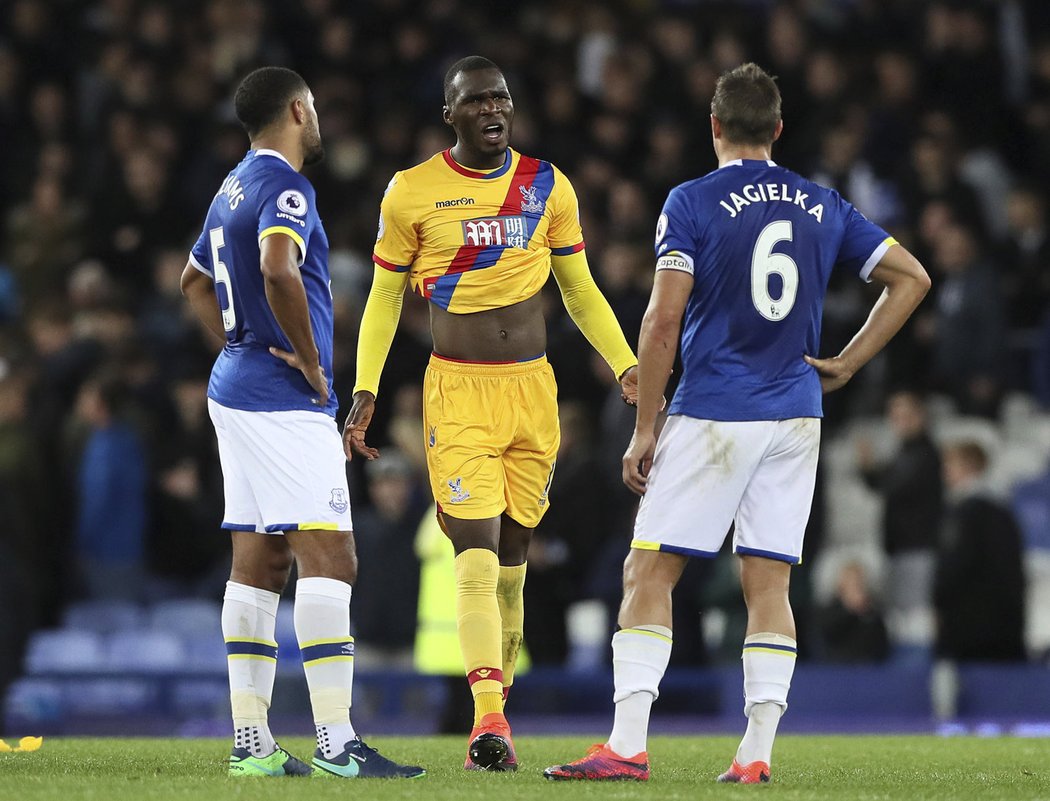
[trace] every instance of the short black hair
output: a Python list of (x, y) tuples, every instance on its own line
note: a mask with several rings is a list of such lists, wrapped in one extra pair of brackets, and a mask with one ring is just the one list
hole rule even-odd
[(722, 74), (718, 80), (710, 111), (721, 123), (727, 141), (741, 145), (767, 145), (773, 142), (777, 124), (781, 118), (781, 95), (773, 77), (753, 63), (746, 63)]
[(443, 86), (443, 94), (446, 105), (450, 105), (452, 86), (456, 78), (460, 73), (491, 69), (503, 73), (498, 66), (491, 60), (482, 56), (472, 55), (460, 59), (451, 65), (445, 76)]
[(264, 67), (255, 70), (245, 77), (236, 90), (234, 102), (236, 116), (250, 137), (254, 138), (260, 132), (279, 118), (290, 101), (305, 94), (308, 90), (305, 80), (295, 71), (282, 67)]

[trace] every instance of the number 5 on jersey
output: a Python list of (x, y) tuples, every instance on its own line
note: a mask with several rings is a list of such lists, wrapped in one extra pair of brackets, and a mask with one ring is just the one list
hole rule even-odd
[(209, 239), (212, 257), (215, 284), (221, 312), (223, 327), (226, 332), (233, 332), (238, 324), (234, 306), (231, 279), (229, 271), (225, 263), (220, 259), (219, 252), (225, 245), (223, 228), (220, 226), (209, 231)]
[[(758, 236), (752, 256), (751, 275), (752, 300), (757, 311), (766, 319), (774, 322), (782, 320), (790, 313), (796, 299), (799, 275), (796, 263), (787, 254), (771, 252), (778, 242), (785, 241), (792, 241), (793, 236), (791, 220), (778, 220), (768, 224)], [(769, 276), (774, 273), (779, 274), (782, 280), (782, 290), (778, 299), (774, 299), (769, 293)]]

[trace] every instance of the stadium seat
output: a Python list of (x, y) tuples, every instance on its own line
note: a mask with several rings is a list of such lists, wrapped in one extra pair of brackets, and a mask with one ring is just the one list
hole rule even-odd
[(63, 702), (66, 714), (104, 717), (141, 714), (157, 707), (161, 695), (156, 682), (141, 677), (115, 676), (110, 678), (71, 679), (63, 683)]
[(189, 715), (210, 716), (224, 720), (230, 713), (230, 702), (229, 685), (224, 676), (211, 679), (204, 678), (178, 681), (172, 689), (172, 706), (183, 714)]
[(1003, 437), (998, 426), (994, 423), (984, 418), (963, 416), (954, 416), (933, 421), (932, 428), (933, 436), (938, 445), (942, 447), (948, 444), (969, 440), (976, 442), (987, 452), (992, 461), (996, 458), (1001, 450)]
[(120, 629), (137, 628), (143, 625), (144, 613), (140, 606), (130, 601), (114, 600), (87, 600), (73, 603), (64, 611), (63, 624), (66, 629), (86, 630), (104, 633), (109, 633)]
[(1027, 549), (1024, 554), (1026, 578), (1026, 623), (1025, 642), (1030, 654), (1037, 659), (1046, 660), (1050, 653), (1050, 550), (1040, 549)]
[(61, 720), (65, 709), (63, 701), (62, 681), (57, 679), (23, 678), (12, 683), (8, 689), (4, 701), (4, 724), (9, 731), (22, 730), (27, 726), (37, 725)]
[(990, 464), (987, 478), (990, 489), (1002, 497), (1007, 498), (1011, 496), (1018, 483), (1030, 481), (1045, 471), (1047, 454), (1044, 446), (1026, 442), (1006, 441)]
[(142, 673), (175, 671), (183, 669), (186, 660), (181, 638), (173, 633), (146, 629), (118, 631), (109, 637), (107, 663), (109, 670), (116, 672), (138, 672)]
[(176, 599), (159, 602), (150, 609), (148, 617), (148, 627), (158, 631), (186, 635), (200, 635), (207, 634), (221, 638), (221, 604), (215, 600), (192, 599)]
[(106, 654), (102, 635), (93, 631), (66, 629), (38, 631), (31, 637), (26, 653), (25, 662), (26, 672), (31, 675), (54, 673), (70, 673), (93, 672), (106, 669)]
[(186, 637), (184, 641), (185, 651), (185, 658), (183, 669), (189, 672), (204, 674), (218, 674), (226, 677), (227, 669), (226, 650), (220, 632), (200, 632), (195, 635)]

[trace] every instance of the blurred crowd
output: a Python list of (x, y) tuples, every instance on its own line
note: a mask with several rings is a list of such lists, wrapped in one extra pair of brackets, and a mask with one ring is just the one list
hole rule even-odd
[[(66, 602), (79, 597), (220, 595), (228, 564), (217, 459), (204, 399), (209, 368), (219, 345), (200, 330), (179, 294), (179, 276), (213, 193), (248, 145), (232, 114), (232, 91), (246, 71), (265, 64), (284, 64), (304, 74), (315, 96), (327, 159), (309, 170), (329, 237), (336, 318), (335, 384), (345, 417), (353, 383), (357, 325), (371, 278), (370, 256), (381, 194), (391, 176), (453, 143), (441, 116), (443, 71), (457, 57), (478, 52), (503, 67), (517, 108), (513, 146), (555, 163), (570, 177), (579, 196), (589, 262), (633, 345), (651, 286), (654, 223), (669, 187), (714, 168), (708, 105), (720, 71), (752, 59), (777, 76), (784, 100), (784, 135), (773, 151), (778, 162), (838, 190), (914, 252), (933, 276), (934, 290), (914, 320), (876, 363), (826, 405), (829, 442), (856, 420), (874, 417), (901, 391), (920, 407), (930, 393), (956, 413), (1000, 424), (1005, 399), (1025, 397), (1034, 409), (1050, 403), (1050, 6), (1039, 0), (795, 0), (576, 0), (470, 3), (465, 0), (291, 0), (8, 0), (0, 20), (0, 505), (0, 629), (9, 676), (27, 631), (56, 623)], [(555, 288), (549, 285), (549, 353), (561, 387), (563, 440), (550, 512), (537, 533), (526, 587), (531, 620), (543, 628), (528, 639), (535, 662), (559, 664), (572, 657), (571, 605), (590, 599), (614, 607), (635, 501), (619, 482), (619, 461), (633, 421), (606, 369), (566, 317)], [(901, 460), (915, 459), (916, 481), (907, 482), (862, 447), (852, 468), (886, 504), (883, 528), (871, 538), (893, 569), (882, 583), (860, 562), (845, 562), (822, 598), (803, 567), (795, 580), (802, 627), (812, 632), (810, 657), (879, 660), (894, 644), (881, 604), (908, 604), (893, 591), (894, 580), (923, 596), (911, 602), (930, 608), (968, 580), (945, 565), (962, 524), (960, 473), (981, 475), (989, 455), (964, 444), (944, 452), (895, 428)], [(372, 438), (391, 460), (384, 470), (349, 465), (362, 570), (354, 613), (359, 635), (397, 653), (412, 644), (419, 564), (413, 541), (426, 512), (419, 385), (429, 351), (428, 313), (422, 300), (409, 298), (383, 380)], [(694, 565), (676, 600), (676, 660), (695, 663), (738, 651), (741, 601), (732, 591), (732, 560)], [(836, 276), (828, 292), (822, 350), (836, 353), (862, 323), (875, 297), (870, 286)], [(807, 544), (807, 564), (840, 538), (825, 492), (819, 492)], [(974, 523), (998, 542), (1015, 543), (1008, 503)], [(380, 623), (392, 604), (377, 602), (384, 587), (403, 609), (398, 625)], [(918, 535), (900, 534), (892, 521), (897, 513)]]

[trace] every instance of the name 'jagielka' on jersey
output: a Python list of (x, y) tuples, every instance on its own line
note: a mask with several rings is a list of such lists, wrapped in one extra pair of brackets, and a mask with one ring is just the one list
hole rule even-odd
[(763, 184), (747, 184), (740, 188), (739, 192), (731, 191), (726, 199), (718, 202), (729, 214), (730, 218), (736, 218), (743, 209), (754, 203), (786, 202), (795, 205), (804, 210), (819, 222), (823, 220), (824, 207), (822, 202), (816, 202), (810, 206), (809, 194), (796, 187), (790, 187), (785, 183), (778, 184), (772, 183)]

